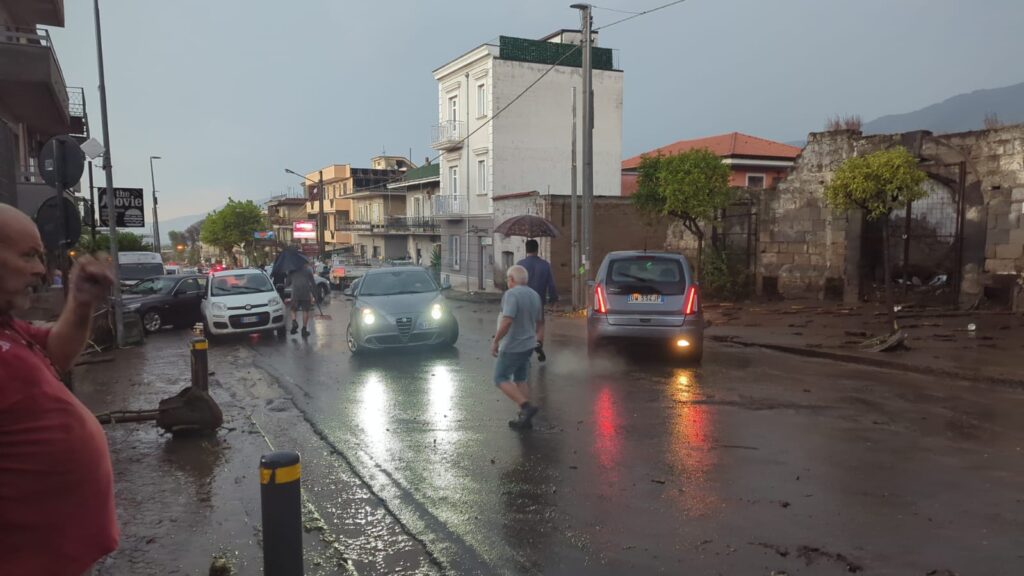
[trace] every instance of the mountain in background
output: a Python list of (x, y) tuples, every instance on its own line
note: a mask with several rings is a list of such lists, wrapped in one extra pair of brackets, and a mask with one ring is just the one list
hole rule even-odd
[[(160, 230), (160, 235), (164, 244), (169, 243), (169, 239), (168, 235), (170, 231), (177, 231), (182, 232), (191, 225), (202, 220), (211, 212), (222, 209), (224, 205), (221, 205), (209, 211), (204, 213), (183, 216), (165, 220), (161, 219), (159, 224)], [(272, 197), (269, 197), (253, 201), (258, 205), (262, 207)]]
[[(1003, 125), (1024, 123), (1024, 83), (1000, 88), (978, 90), (955, 96), (941, 102), (910, 112), (883, 116), (862, 125), (863, 134), (877, 134), (898, 133), (919, 130), (928, 130), (936, 134), (963, 132), (984, 129), (986, 116), (994, 114)], [(806, 140), (795, 140), (785, 144), (801, 147), (806, 146)]]
[(1001, 88), (985, 89), (954, 96), (942, 102), (908, 113), (883, 116), (864, 124), (862, 132), (866, 134), (898, 133), (916, 130), (929, 130), (936, 134), (961, 132), (983, 129), (986, 116), (994, 113), (1003, 124), (1024, 123), (1024, 83)]

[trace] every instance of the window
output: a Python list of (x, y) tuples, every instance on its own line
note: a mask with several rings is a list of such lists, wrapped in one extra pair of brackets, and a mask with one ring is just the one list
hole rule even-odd
[(459, 118), (458, 109), (458, 96), (452, 96), (448, 98), (449, 108), (449, 113), (448, 120), (451, 122), (457, 122)]
[(335, 218), (335, 230), (342, 230), (343, 226), (350, 220), (349, 211), (337, 211)]
[(765, 182), (765, 176), (762, 174), (748, 174), (746, 178), (746, 184), (747, 188), (759, 189), (763, 189)]
[(458, 167), (454, 166), (449, 168), (449, 194), (454, 195), (458, 194), (459, 189), (458, 186)]
[(477, 161), (477, 175), (478, 179), (477, 188), (477, 194), (488, 194), (487, 183), (487, 164), (486, 159), (481, 159)]
[(380, 247), (376, 245), (372, 247), (372, 258), (375, 259), (379, 259), (380, 257)]
[(502, 251), (502, 266), (506, 271), (510, 268), (515, 264), (514, 255), (513, 251)]
[(419, 196), (413, 197), (413, 217), (419, 218), (423, 216), (422, 205), (423, 198)]
[(487, 115), (487, 102), (486, 85), (482, 83), (477, 85), (477, 100), (476, 105), (478, 117), (482, 117)]
[(454, 235), (449, 237), (449, 248), (450, 256), (449, 256), (451, 268), (454, 270), (459, 270), (461, 265), (460, 242), (460, 236)]

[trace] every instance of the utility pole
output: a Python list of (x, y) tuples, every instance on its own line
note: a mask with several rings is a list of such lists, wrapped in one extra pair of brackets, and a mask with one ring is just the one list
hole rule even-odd
[(572, 89), (571, 109), (572, 113), (571, 158), (571, 252), (572, 294), (571, 300), (574, 311), (580, 308), (580, 261), (578, 231), (578, 223), (577, 180), (578, 176), (577, 157), (577, 129), (576, 96), (577, 90), (575, 85)]
[(581, 11), (583, 35), (582, 47), (583, 51), (582, 58), (583, 110), (582, 119), (583, 123), (582, 152), (583, 159), (582, 186), (583, 216), (583, 264), (585, 268), (585, 277), (588, 283), (593, 279), (592, 250), (593, 246), (593, 99), (591, 54), (592, 50), (592, 25), (591, 4), (575, 4), (571, 6)]
[(322, 262), (325, 254), (325, 234), (324, 229), (325, 225), (324, 206), (324, 195), (325, 193), (323, 181), (323, 171), (320, 169), (319, 174), (318, 188), (319, 202), (319, 220), (318, 224), (319, 256)]
[(90, 232), (91, 244), (95, 249), (96, 239), (96, 232), (98, 213), (95, 201), (93, 175), (93, 162), (91, 158), (89, 161), (89, 186), (90, 222)]
[(101, 121), (103, 133), (105, 183), (108, 215), (108, 225), (110, 236), (110, 255), (114, 264), (113, 271), (115, 278), (113, 285), (113, 303), (116, 344), (120, 348), (124, 346), (124, 336), (123, 305), (121, 296), (120, 275), (118, 265), (118, 255), (116, 211), (116, 201), (114, 197), (109, 125), (108, 119), (101, 32), (99, 0), (94, 0), (94, 8), (97, 50), (98, 58), (99, 91), (101, 107)]
[(153, 204), (152, 212), (153, 214), (153, 223), (152, 227), (153, 233), (153, 244), (154, 250), (157, 254), (161, 254), (161, 245), (158, 220), (157, 195), (157, 191), (155, 185), (155, 179), (153, 163), (153, 159), (162, 159), (158, 156), (150, 156), (149, 159), (151, 171), (152, 196)]

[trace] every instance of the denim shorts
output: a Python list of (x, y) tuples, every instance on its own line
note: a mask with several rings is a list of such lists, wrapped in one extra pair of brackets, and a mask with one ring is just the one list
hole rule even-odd
[(495, 368), (494, 379), (494, 384), (498, 386), (503, 383), (510, 382), (518, 383), (527, 381), (530, 364), (530, 359), (534, 351), (530, 350), (523, 352), (499, 352)]

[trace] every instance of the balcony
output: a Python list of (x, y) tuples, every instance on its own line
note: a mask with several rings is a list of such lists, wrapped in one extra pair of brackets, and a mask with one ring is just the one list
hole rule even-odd
[(341, 231), (352, 232), (362, 232), (367, 233), (372, 231), (374, 225), (369, 222), (361, 222), (352, 221), (348, 222), (341, 222), (337, 224), (336, 228)]
[(5, 4), (12, 21), (21, 22), (29, 22), (39, 25), (65, 27), (65, 19), (64, 0), (7, 0)]
[(451, 195), (443, 194), (432, 197), (433, 207), (433, 214), (441, 216), (447, 216), (460, 215), (465, 212), (466, 198), (456, 195)]
[(432, 148), (436, 150), (453, 150), (461, 148), (466, 135), (465, 123), (460, 121), (456, 121), (448, 120), (432, 127)]
[(83, 142), (89, 138), (89, 129), (85, 98), (84, 89), (79, 87), (71, 87), (67, 88), (69, 101), (68, 109), (70, 121), (69, 132), (77, 141)]
[(5, 27), (0, 29), (0, 99), (16, 121), (24, 122), (34, 132), (44, 138), (55, 135), (68, 133), (70, 129), (69, 99), (68, 90), (48, 32), (43, 29)]
[(388, 217), (386, 225), (388, 231), (392, 233), (421, 234), (438, 234), (440, 227), (434, 218), (430, 217)]

